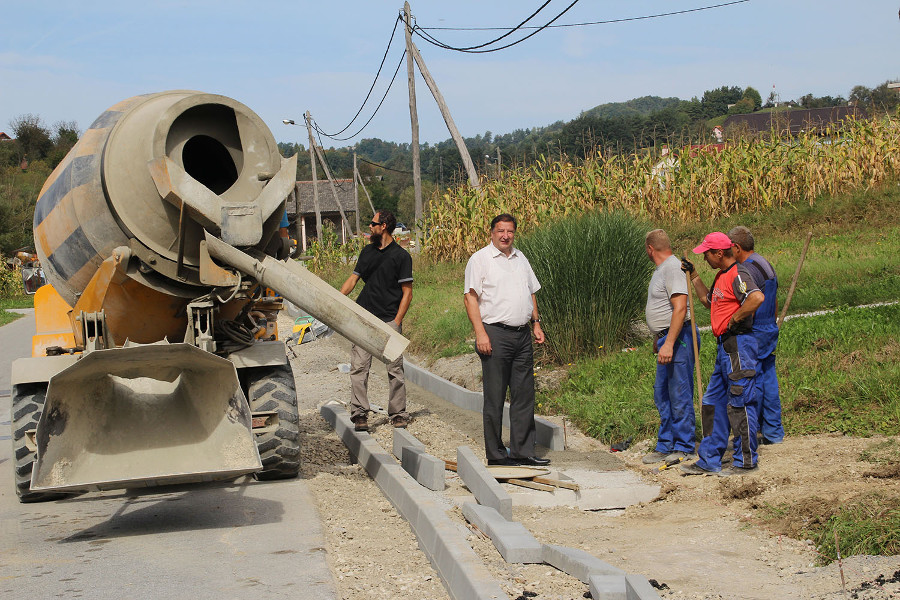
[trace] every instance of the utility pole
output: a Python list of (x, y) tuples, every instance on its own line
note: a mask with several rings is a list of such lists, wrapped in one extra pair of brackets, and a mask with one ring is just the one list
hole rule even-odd
[(412, 53), (413, 57), (441, 112), (450, 133), (456, 144), (467, 172), (470, 185), (477, 190), (481, 190), (479, 179), (470, 155), (458, 130), (453, 120), (448, 107), (417, 48), (411, 39), (408, 28), (407, 51)]
[(356, 181), (357, 179), (359, 186), (361, 186), (366, 195), (366, 196), (371, 208), (373, 217), (376, 211), (372, 202), (369, 194), (361, 178), (360, 174), (357, 169), (355, 172)]
[[(333, 196), (342, 220), (342, 229), (345, 228), (348, 232), (352, 233), (352, 229), (343, 209), (342, 205), (338, 196), (333, 177), (324, 156), (324, 152), (319, 146), (315, 146), (316, 153), (328, 179), (332, 192)], [(346, 242), (346, 236), (342, 236), (341, 244)]]
[(497, 174), (499, 180), (501, 169), (502, 161), (501, 156), (501, 152), (499, 146), (498, 146), (496, 150), (497, 158)]
[(409, 2), (404, 2), (405, 33), (410, 114), (412, 135), (411, 143), (412, 147), (413, 177), (415, 204), (415, 227), (417, 247), (419, 243), (422, 215), (422, 193), (419, 136), (419, 129), (416, 104), (415, 83), (412, 48), (414, 48), (411, 37), (411, 12)]
[(311, 125), (311, 119), (310, 112), (306, 111), (305, 117), (309, 138), (309, 150), (311, 165), (313, 188), (314, 207), (316, 218), (316, 229), (317, 239), (321, 244), (322, 240), (322, 222), (319, 202), (318, 198), (317, 179), (317, 172), (315, 154), (315, 145)]
[(356, 181), (357, 165), (357, 156), (354, 149), (353, 156), (353, 175), (352, 180), (354, 191), (354, 203), (356, 214), (356, 234), (361, 235), (360, 223), (358, 186)]

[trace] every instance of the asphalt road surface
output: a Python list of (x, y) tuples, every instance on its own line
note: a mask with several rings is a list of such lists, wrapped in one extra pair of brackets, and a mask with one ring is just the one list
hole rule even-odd
[(34, 331), (33, 314), (0, 328), (0, 441), (0, 469), (0, 597), (121, 599), (162, 598), (170, 599), (293, 598), (337, 598), (336, 586), (326, 560), (325, 542), (319, 518), (305, 481), (301, 479), (261, 483), (245, 477), (234, 483), (157, 488), (152, 491), (115, 491), (85, 494), (61, 501), (20, 505), (14, 490), (10, 440), (10, 365), (13, 359), (30, 354), (30, 338)]

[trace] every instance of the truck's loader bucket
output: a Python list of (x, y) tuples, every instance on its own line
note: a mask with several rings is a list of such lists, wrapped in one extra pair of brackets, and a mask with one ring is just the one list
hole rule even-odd
[(94, 351), (51, 378), (36, 436), (37, 454), (30, 488), (35, 491), (87, 491), (230, 479), (262, 468), (251, 426), (250, 409), (231, 362), (187, 344), (164, 343)]

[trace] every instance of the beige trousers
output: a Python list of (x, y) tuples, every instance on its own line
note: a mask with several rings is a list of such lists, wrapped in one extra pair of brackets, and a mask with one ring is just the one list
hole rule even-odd
[[(351, 390), (351, 418), (367, 415), (370, 410), (370, 406), (367, 396), (368, 378), (372, 360), (372, 355), (354, 344), (351, 349), (351, 366), (350, 370)], [(401, 416), (408, 418), (408, 414), (406, 410), (406, 396), (403, 357), (401, 356), (386, 365), (389, 385), (389, 393), (388, 412), (390, 417)], [(385, 323), (399, 333), (402, 333), (402, 328), (392, 320)]]

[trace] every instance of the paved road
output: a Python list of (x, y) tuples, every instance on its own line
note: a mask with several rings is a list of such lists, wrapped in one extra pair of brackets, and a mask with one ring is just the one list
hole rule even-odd
[[(41, 598), (141, 599), (148, 598), (225, 600), (235, 598), (337, 598), (336, 586), (325, 559), (324, 538), (308, 487), (303, 480), (261, 483), (244, 478), (233, 484), (157, 488), (156, 493), (120, 491), (87, 494), (64, 501), (20, 505), (14, 492), (10, 441), (0, 442), (0, 597)], [(10, 400), (8, 396), (11, 359), (30, 353), (30, 337), (35, 327), (32, 315), (0, 328), (0, 432), (0, 438), (9, 438)]]

